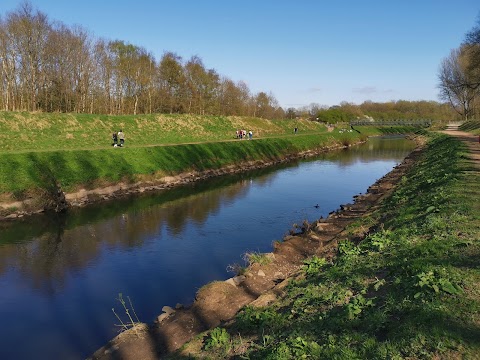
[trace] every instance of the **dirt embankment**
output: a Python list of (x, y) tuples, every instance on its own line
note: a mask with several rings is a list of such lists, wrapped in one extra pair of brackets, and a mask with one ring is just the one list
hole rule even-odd
[(82, 207), (87, 205), (140, 193), (157, 191), (181, 186), (193, 182), (224, 175), (237, 173), (264, 168), (302, 158), (312, 157), (329, 151), (347, 147), (342, 145), (335, 145), (302, 152), (271, 160), (262, 160), (243, 162), (242, 166), (232, 165), (216, 169), (201, 171), (191, 171), (172, 176), (163, 177), (152, 181), (142, 181), (134, 183), (122, 182), (99, 188), (91, 189), (83, 189), (70, 193), (65, 193), (59, 188), (36, 191), (23, 201), (14, 201), (0, 198), (0, 220), (13, 220), (50, 211), (65, 211), (70, 207)]
[[(272, 302), (281, 295), (284, 288), (298, 274), (304, 260), (314, 255), (331, 259), (335, 254), (338, 242), (347, 237), (346, 226), (362, 217), (369, 216), (384, 197), (390, 193), (397, 183), (416, 160), (421, 152), (422, 147), (420, 144), (403, 162), (369, 188), (366, 194), (357, 196), (353, 204), (342, 205), (339, 210), (333, 212), (325, 219), (320, 219), (311, 224), (305, 223), (280, 242), (276, 243), (273, 252), (265, 255), (269, 260), (263, 265), (256, 263), (251, 265), (240, 275), (224, 281), (213, 282), (200, 289), (193, 304), (186, 307), (179, 305), (174, 308), (164, 306), (161, 314), (153, 324), (139, 324), (114, 338), (106, 345), (95, 352), (91, 358), (96, 360), (125, 359), (158, 359), (176, 350), (199, 333), (220, 325), (227, 325), (244, 305), (264, 306)], [(360, 240), (372, 229), (364, 228), (362, 232), (354, 235)]]

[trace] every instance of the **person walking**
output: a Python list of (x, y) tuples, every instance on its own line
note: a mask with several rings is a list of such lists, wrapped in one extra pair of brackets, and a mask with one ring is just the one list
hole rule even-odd
[(122, 129), (120, 129), (120, 131), (118, 133), (118, 138), (120, 142), (120, 147), (123, 147), (124, 146), (125, 136)]

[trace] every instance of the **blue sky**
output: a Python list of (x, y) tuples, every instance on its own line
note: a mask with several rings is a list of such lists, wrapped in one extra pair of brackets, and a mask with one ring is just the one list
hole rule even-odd
[[(480, 2), (471, 0), (365, 0), (361, 1), (285, 0), (96, 0), (69, 1), (59, 0), (30, 0), (32, 5), (48, 15), (50, 20), (57, 20), (69, 25), (81, 25), (94, 36), (112, 40), (118, 39), (148, 49), (158, 61), (165, 51), (175, 52), (187, 61), (193, 54), (200, 57), (207, 68), (211, 68), (233, 80), (246, 82), (252, 92), (271, 91), (283, 107), (301, 107), (314, 103), (331, 106), (346, 101), (358, 104), (366, 100), (382, 102), (393, 100), (438, 100), (437, 75), (440, 61), (463, 41), (465, 33), (474, 26), (480, 13)], [(0, 15), (16, 10), (21, 0), (0, 0)]]

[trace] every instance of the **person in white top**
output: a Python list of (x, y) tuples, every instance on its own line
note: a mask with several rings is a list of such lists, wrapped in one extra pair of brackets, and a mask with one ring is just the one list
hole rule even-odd
[(125, 136), (122, 129), (120, 129), (120, 131), (118, 133), (118, 137), (120, 144), (121, 147), (124, 146)]

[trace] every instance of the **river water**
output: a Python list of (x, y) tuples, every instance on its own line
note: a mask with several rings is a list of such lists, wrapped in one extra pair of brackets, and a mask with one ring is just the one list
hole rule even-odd
[(228, 176), (180, 188), (71, 211), (66, 216), (50, 217), (41, 216), (15, 223), (0, 224), (0, 318), (3, 324), (0, 328), (0, 359), (84, 359), (118, 333), (118, 321), (111, 308), (126, 322), (126, 315), (118, 299), (120, 295), (126, 300), (130, 299), (140, 321), (151, 323), (164, 305), (189, 304), (201, 286), (212, 280), (222, 280), (232, 276), (226, 268), (234, 264), (245, 265), (242, 255), (248, 252), (271, 252), (273, 241), (282, 239), (294, 225), (324, 217), (341, 205), (352, 201), (353, 196), (365, 192), (368, 187), (398, 164), (413, 148), (413, 143), (402, 138), (373, 138), (366, 144), (347, 150), (332, 152), (316, 158), (234, 176)]

